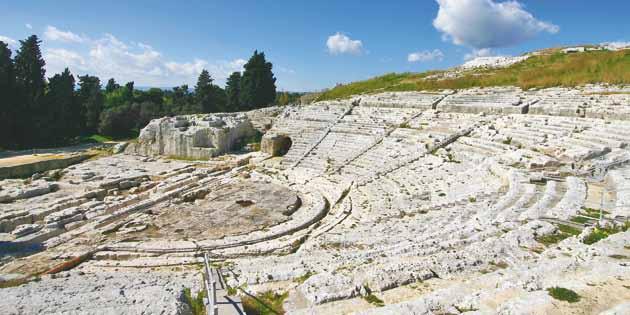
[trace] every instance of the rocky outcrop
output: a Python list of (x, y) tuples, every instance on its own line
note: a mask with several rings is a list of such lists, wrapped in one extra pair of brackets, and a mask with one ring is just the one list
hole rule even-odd
[(206, 159), (223, 154), (231, 150), (244, 138), (254, 135), (255, 130), (247, 116), (243, 113), (220, 113), (216, 114), (208, 114), (167, 117), (152, 120), (141, 132), (137, 143), (129, 143), (124, 153), (148, 156), (173, 156), (182, 158), (201, 159)]

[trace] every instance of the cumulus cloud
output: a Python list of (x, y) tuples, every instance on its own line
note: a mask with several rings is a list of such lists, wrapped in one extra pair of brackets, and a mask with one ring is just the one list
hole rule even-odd
[(337, 32), (336, 34), (329, 36), (326, 43), (329, 53), (333, 55), (342, 54), (352, 54), (356, 55), (361, 54), (363, 47), (362, 41), (358, 40), (354, 40), (345, 35), (341, 33)]
[(187, 84), (192, 86), (203, 69), (207, 69), (218, 83), (222, 84), (233, 71), (241, 71), (246, 61), (240, 58), (231, 60), (211, 62), (198, 58), (191, 61), (178, 62), (165, 58), (163, 54), (148, 44), (123, 42), (111, 34), (104, 34), (102, 37), (94, 40), (86, 38), (78, 45), (73, 45), (72, 49), (45, 47), (44, 55), (48, 77), (60, 72), (67, 67), (76, 75), (88, 74), (97, 76), (103, 80), (113, 77), (120, 82), (134, 81), (138, 85), (165, 87)]
[(5, 42), (10, 47), (16, 47), (17, 43), (17, 41), (9, 37), (0, 35), (0, 41)]
[(29, 23), (26, 23), (25, 26), (26, 28), (31, 29), (34, 27)]
[(517, 1), (496, 2), (492, 0), (436, 0), (439, 5), (439, 10), (433, 22), (434, 27), (443, 34), (443, 39), (452, 41), (454, 44), (466, 46), (476, 49), (493, 48), (503, 47), (517, 44), (532, 38), (541, 32), (554, 33), (559, 32), (559, 27), (549, 22), (541, 21), (537, 19), (530, 13)]
[(44, 34), (44, 38), (48, 40), (55, 41), (59, 41), (69, 43), (81, 43), (87, 41), (87, 39), (81, 36), (76, 34), (69, 31), (64, 31), (60, 30), (53, 26), (47, 26)]
[(407, 58), (408, 62), (425, 62), (437, 60), (438, 61), (442, 61), (444, 57), (444, 55), (442, 51), (438, 49), (434, 49), (433, 51), (429, 51), (427, 50), (419, 52), (414, 52), (409, 54)]
[(468, 61), (474, 59), (478, 57), (490, 57), (494, 56), (494, 54), (492, 50), (488, 48), (485, 48), (481, 49), (473, 49), (473, 51), (472, 52), (465, 55), (464, 59)]

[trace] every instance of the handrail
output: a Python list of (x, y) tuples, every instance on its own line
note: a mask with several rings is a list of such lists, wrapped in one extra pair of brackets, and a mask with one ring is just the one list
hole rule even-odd
[(204, 252), (204, 265), (206, 276), (204, 279), (204, 283), (205, 285), (207, 298), (206, 309), (208, 315), (218, 315), (218, 307), (216, 301), (216, 282), (212, 273), (212, 269), (210, 268), (208, 255), (207, 252)]

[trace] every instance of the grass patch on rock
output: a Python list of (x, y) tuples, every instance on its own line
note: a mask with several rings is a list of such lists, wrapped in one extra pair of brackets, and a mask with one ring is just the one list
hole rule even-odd
[(611, 235), (622, 232), (626, 232), (630, 227), (630, 221), (627, 221), (622, 225), (607, 226), (601, 227), (597, 227), (589, 234), (583, 239), (583, 243), (589, 245), (593, 244), (601, 240), (606, 238)]
[(192, 293), (190, 288), (184, 288), (184, 298), (186, 303), (190, 308), (193, 315), (206, 315), (206, 309), (204, 301), (205, 296), (205, 292), (206, 291), (202, 290), (197, 293), (195, 297), (193, 297)]
[(560, 287), (551, 287), (553, 288), (548, 288), (547, 290), (550, 296), (551, 296), (555, 299), (572, 303), (578, 302), (580, 300), (580, 296), (575, 292), (569, 289), (564, 288)]
[(311, 271), (309, 271), (305, 273), (305, 274), (294, 279), (295, 282), (300, 283), (300, 284), (305, 282), (307, 280), (312, 276), (316, 274), (315, 273)]
[(277, 293), (272, 291), (266, 291), (255, 295), (257, 296), (247, 295), (242, 297), (242, 304), (245, 312), (249, 315), (262, 315), (281, 314), (285, 314), (283, 307), (284, 300), (288, 297), (288, 292), (281, 293)]
[(546, 246), (550, 246), (558, 243), (565, 239), (570, 237), (579, 235), (581, 233), (580, 229), (567, 225), (559, 224), (557, 233), (536, 237), (536, 241)]

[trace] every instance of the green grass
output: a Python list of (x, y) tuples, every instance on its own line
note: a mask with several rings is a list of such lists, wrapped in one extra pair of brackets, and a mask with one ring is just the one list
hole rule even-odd
[(284, 300), (288, 297), (288, 292), (278, 293), (270, 291), (266, 291), (254, 296), (247, 295), (242, 297), (242, 303), (245, 313), (249, 315), (263, 315), (280, 314), (284, 314), (283, 304)]
[(564, 288), (560, 287), (553, 287), (547, 289), (549, 295), (558, 300), (565, 301), (570, 303), (574, 303), (579, 301), (580, 300), (580, 296), (575, 292), (569, 289)]
[(294, 279), (295, 282), (300, 283), (300, 284), (305, 282), (309, 278), (314, 275), (316, 274), (310, 270), (303, 275)]
[(193, 298), (192, 293), (190, 288), (184, 288), (184, 295), (185, 301), (191, 309), (193, 315), (207, 315), (206, 310), (204, 302), (205, 293), (204, 289), (198, 292), (195, 298)]
[(81, 142), (84, 143), (103, 143), (113, 141), (113, 139), (109, 137), (101, 135), (95, 134), (94, 135), (83, 137), (81, 138)]
[(465, 72), (463, 76), (457, 78), (441, 80), (425, 79), (428, 75), (440, 73), (436, 71), (421, 73), (392, 73), (366, 80), (338, 86), (321, 94), (317, 100), (327, 100), (341, 98), (346, 98), (352, 95), (367, 93), (375, 93), (387, 91), (435, 91), (443, 89), (462, 89), (476, 87), (503, 86), (517, 86), (524, 89), (560, 86), (570, 87), (592, 83), (630, 84), (630, 51), (599, 51), (574, 54), (566, 54), (558, 52), (545, 55), (533, 56), (524, 61), (505, 68), (497, 69), (481, 69)]
[(581, 230), (567, 225), (559, 224), (557, 233), (538, 237), (537, 236), (536, 241), (546, 246), (550, 246), (559, 242), (569, 237), (579, 235), (581, 232)]
[(608, 237), (609, 236), (617, 233), (629, 231), (627, 230), (630, 229), (630, 220), (624, 223), (626, 224), (621, 225), (602, 227), (597, 227), (588, 235), (584, 238), (583, 243), (590, 245)]
[(369, 294), (363, 297), (363, 299), (369, 303), (378, 307), (380, 307), (384, 306), (384, 302), (379, 298), (372, 293), (369, 293)]

